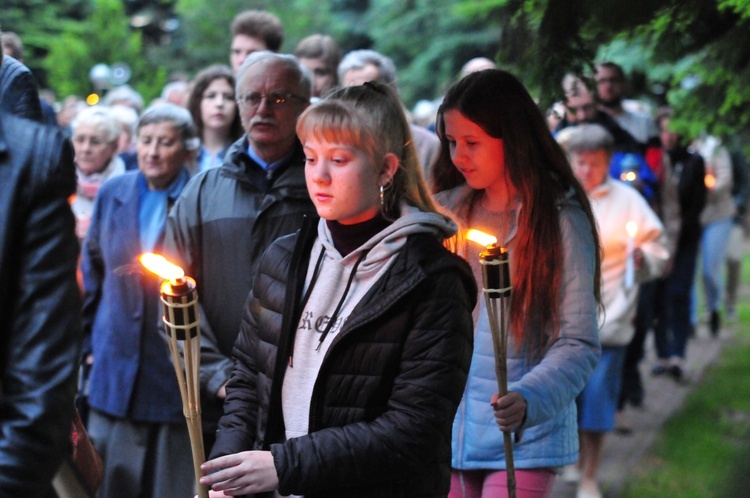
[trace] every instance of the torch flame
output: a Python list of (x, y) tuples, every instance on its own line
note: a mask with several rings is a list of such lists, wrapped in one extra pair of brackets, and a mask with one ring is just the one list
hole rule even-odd
[(634, 221), (630, 221), (626, 223), (626, 230), (629, 236), (631, 237), (635, 237), (638, 228), (636, 223)]
[(469, 229), (466, 234), (467, 239), (486, 247), (497, 243), (497, 238), (491, 235), (476, 229)]
[(163, 278), (174, 282), (175, 281), (184, 277), (184, 273), (183, 269), (167, 260), (161, 255), (153, 253), (144, 253), (139, 258), (140, 263), (148, 270)]

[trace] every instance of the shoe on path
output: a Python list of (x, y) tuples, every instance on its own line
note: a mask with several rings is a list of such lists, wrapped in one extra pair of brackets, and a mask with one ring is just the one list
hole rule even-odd
[(669, 373), (669, 366), (661, 363), (656, 363), (652, 368), (651, 372), (653, 376), (660, 376)]
[(581, 474), (579, 470), (576, 465), (566, 465), (563, 469), (561, 476), (562, 480), (567, 483), (576, 483), (580, 480)]
[(683, 378), (684, 372), (683, 373), (683, 368), (679, 365), (673, 365), (669, 367), (669, 373), (672, 378), (677, 382), (679, 383)]
[(591, 486), (583, 487), (579, 486), (577, 491), (576, 498), (602, 498), (602, 494), (598, 486), (599, 485), (594, 484), (592, 488)]
[(712, 337), (718, 337), (720, 329), (721, 323), (719, 312), (715, 310), (711, 312), (710, 319), (710, 330)]

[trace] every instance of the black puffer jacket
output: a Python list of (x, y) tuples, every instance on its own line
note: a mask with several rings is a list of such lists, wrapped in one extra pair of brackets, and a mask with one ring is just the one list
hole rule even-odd
[(228, 397), (211, 458), (252, 449), (272, 450), (282, 493), (302, 494), (306, 497), (407, 497), (448, 495), (450, 476), (450, 442), (452, 422), (466, 383), (473, 343), (471, 312), (475, 304), (476, 284), (467, 263), (444, 249), (433, 235), (420, 234), (411, 235), (385, 275), (380, 278), (352, 312), (326, 354), (315, 385), (310, 406), (309, 435), (285, 441), (281, 402), (282, 383), (293, 345), (293, 334), (300, 316), (300, 294), (316, 233), (314, 223), (306, 223), (300, 233), (277, 240), (262, 258), (234, 352), (238, 361), (228, 387)]

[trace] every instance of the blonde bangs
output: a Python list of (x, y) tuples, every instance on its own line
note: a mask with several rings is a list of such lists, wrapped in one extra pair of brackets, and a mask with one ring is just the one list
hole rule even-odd
[(354, 109), (348, 108), (335, 101), (322, 102), (307, 109), (298, 119), (296, 130), (299, 139), (303, 145), (307, 140), (311, 139), (322, 142), (345, 144), (352, 147), (363, 150), (372, 155), (376, 154), (375, 138), (370, 124), (367, 119)]

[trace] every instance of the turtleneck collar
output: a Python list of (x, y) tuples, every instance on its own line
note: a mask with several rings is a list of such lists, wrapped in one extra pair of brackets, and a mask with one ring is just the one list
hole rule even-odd
[(382, 213), (378, 213), (378, 215), (371, 219), (363, 222), (351, 225), (343, 225), (334, 220), (326, 220), (326, 224), (331, 234), (332, 241), (334, 246), (341, 256), (345, 257), (365, 243), (376, 234), (380, 232), (392, 223), (383, 217)]

